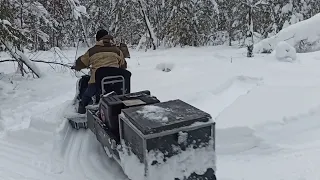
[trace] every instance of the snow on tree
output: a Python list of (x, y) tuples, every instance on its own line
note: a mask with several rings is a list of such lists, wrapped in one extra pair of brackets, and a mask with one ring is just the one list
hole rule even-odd
[(179, 45), (184, 46), (199, 46), (220, 44), (227, 43), (230, 45), (237, 40), (240, 47), (252, 41), (252, 34), (258, 34), (263, 38), (267, 38), (276, 34), (284, 28), (306, 19), (310, 18), (320, 12), (320, 1), (316, 0), (264, 0), (268, 5), (264, 6), (260, 5), (255, 8), (251, 14), (252, 20), (251, 26), (249, 26), (249, 6), (244, 6), (244, 4), (254, 4), (262, 1), (258, 0), (159, 0), (106, 0), (102, 1), (92, 0), (57, 0), (53, 1), (41, 0), (0, 0), (0, 18), (9, 21), (13, 27), (17, 27), (29, 42), (24, 44), (23, 47), (19, 47), (22, 52), (24, 47), (31, 50), (47, 50), (53, 47), (57, 47), (61, 48), (66, 47), (75, 46), (80, 38), (84, 39), (86, 45), (95, 43), (95, 34), (98, 30), (103, 28), (109, 31), (115, 38), (117, 42), (124, 42), (131, 46), (142, 45), (144, 40), (152, 46), (159, 47), (159, 46), (170, 47)]
[(87, 17), (87, 18), (89, 17), (84, 6), (80, 5), (80, 2), (77, 0), (68, 0), (68, 1), (70, 5), (72, 10), (73, 10), (73, 14), (74, 18), (78, 21), (80, 28), (81, 26), (82, 34), (83, 38), (86, 43), (86, 44), (89, 48), (89, 42), (88, 42), (86, 30), (84, 25), (83, 16)]
[[(32, 62), (25, 56), (23, 52), (21, 52), (18, 48), (21, 43), (18, 42), (22, 39), (18, 38), (23, 36), (19, 30), (16, 30), (9, 21), (0, 19), (0, 32), (2, 32), (0, 35), (0, 41), (6, 48), (6, 49), (13, 58), (19, 63), (26, 65), (31, 72), (35, 74), (38, 77), (42, 76), (39, 70), (36, 65)], [(25, 71), (21, 65), (21, 72)]]
[(185, 46), (198, 46), (206, 44), (209, 37), (212, 33), (212, 29), (214, 28), (214, 22), (216, 21), (211, 21), (214, 16), (215, 12), (215, 7), (214, 9), (215, 4), (210, 0), (197, 1), (181, 0), (175, 0), (177, 1), (171, 0), (169, 3), (172, 8), (170, 8), (171, 12), (170, 13), (170, 20), (165, 27), (165, 31), (167, 35), (166, 39), (172, 43), (174, 47), (178, 45)]
[(270, 52), (274, 50), (279, 42), (284, 41), (285, 41), (295, 48), (297, 52), (301, 53), (304, 52), (311, 52), (320, 50), (320, 37), (319, 33), (320, 29), (319, 23), (320, 25), (320, 13), (311, 18), (289, 26), (288, 27), (283, 29), (277, 34), (276, 35), (269, 38), (263, 40), (257, 44), (255, 46), (255, 52), (258, 53), (262, 53), (267, 51)]
[[(24, 14), (26, 15), (23, 15), (24, 19), (24, 28), (27, 28), (30, 32), (30, 37), (34, 43), (32, 49), (37, 50), (45, 50), (45, 44), (49, 42), (49, 35), (46, 31), (46, 29), (53, 29), (54, 23), (56, 23), (49, 13), (43, 6), (40, 2), (36, 1), (31, 1), (30, 3), (26, 4), (29, 7), (22, 7), (27, 10)], [(47, 28), (42, 28), (45, 27)]]
[(235, 0), (233, 1), (217, 1), (219, 13), (218, 14), (219, 19), (218, 26), (217, 30), (222, 33), (219, 34), (227, 34), (227, 37), (229, 46), (231, 46), (233, 41), (237, 40), (238, 38), (241, 33), (241, 29), (245, 29), (246, 22), (244, 22), (244, 18), (246, 14), (247, 14), (242, 5), (240, 1), (241, 0)]

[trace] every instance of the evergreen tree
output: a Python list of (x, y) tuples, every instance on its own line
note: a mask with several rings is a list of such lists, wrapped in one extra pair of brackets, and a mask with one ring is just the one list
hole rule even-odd
[[(249, 15), (248, 2), (255, 4), (266, 1), (267, 5), (254, 6), (252, 14), (253, 32), (262, 38), (266, 38), (274, 35), (284, 28), (288, 26), (309, 18), (320, 12), (320, 1), (316, 0), (160, 0), (69, 0), (1, 0), (0, 16), (4, 22), (10, 22), (11, 27), (3, 26), (10, 29), (16, 33), (3, 35), (9, 31), (0, 32), (2, 39), (10, 39), (21, 49), (26, 48), (34, 50), (46, 50), (52, 47), (67, 47), (74, 46), (80, 38), (92, 46), (95, 42), (95, 33), (102, 28), (108, 30), (115, 38), (117, 42), (124, 42), (132, 46), (144, 44), (145, 47), (162, 46), (200, 46), (225, 43), (232, 45), (233, 41), (238, 41), (240, 46), (245, 44), (250, 29), (248, 15)], [(18, 35), (20, 38), (11, 38)]]

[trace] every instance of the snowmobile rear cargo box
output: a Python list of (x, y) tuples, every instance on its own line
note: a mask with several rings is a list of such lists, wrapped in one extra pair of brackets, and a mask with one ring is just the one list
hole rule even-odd
[[(198, 166), (193, 164), (200, 160), (204, 157), (210, 161), (209, 166), (205, 168), (202, 175), (199, 176), (193, 173), (186, 179), (206, 179), (211, 180), (215, 179), (215, 127), (215, 123), (209, 114), (198, 109), (180, 100), (172, 100), (155, 104), (136, 107), (126, 109), (122, 109), (122, 113), (119, 117), (120, 121), (120, 137), (131, 152), (136, 155), (139, 160), (146, 168), (145, 172), (147, 175), (151, 167), (159, 166), (167, 161), (174, 162), (181, 162), (183, 160), (170, 161), (171, 158), (194, 156), (196, 149), (206, 148), (206, 153), (193, 158), (201, 158), (192, 160), (190, 159), (185, 161), (190, 161), (192, 167), (196, 167)], [(162, 154), (160, 159), (152, 158), (152, 154)]]

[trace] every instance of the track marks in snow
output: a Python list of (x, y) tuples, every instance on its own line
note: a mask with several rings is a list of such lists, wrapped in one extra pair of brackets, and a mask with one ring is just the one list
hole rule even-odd
[[(17, 177), (15, 176), (21, 177), (18, 179), (38, 179), (33, 175), (38, 174), (42, 174), (50, 179), (55, 179), (51, 175), (47, 173), (46, 168), (43, 163), (41, 167), (36, 159), (41, 158), (44, 153), (42, 148), (33, 144), (26, 144), (28, 143), (21, 144), (16, 140), (12, 142), (13, 138), (9, 138), (5, 139), (0, 139), (0, 163), (0, 171), (4, 171), (6, 175)], [(16, 168), (13, 170), (9, 168), (15, 167)], [(28, 140), (31, 141), (33, 140)]]
[(293, 117), (284, 117), (282, 121), (262, 124), (253, 128), (245, 127), (234, 127), (222, 129), (217, 129), (216, 133), (217, 143), (217, 153), (220, 155), (243, 154), (241, 155), (249, 154), (254, 154), (267, 155), (271, 153), (289, 153), (288, 156), (294, 152), (300, 151), (304, 151), (308, 149), (320, 149), (319, 141), (320, 133), (320, 106), (307, 112)]
[(320, 133), (320, 120), (319, 122), (320, 114), (320, 106), (307, 112), (293, 117), (284, 117), (282, 122), (276, 123), (269, 123), (261, 125), (256, 128), (256, 134), (260, 137), (264, 139), (264, 141), (270, 144), (274, 144), (279, 147), (287, 149), (297, 148), (304, 148), (307, 146), (313, 146), (313, 144), (319, 144), (320, 140), (319, 141)]
[[(215, 99), (218, 103), (215, 107), (217, 110), (219, 107), (219, 113), (229, 106), (241, 96), (248, 94), (253, 89), (258, 86), (259, 86), (263, 83), (263, 79), (261, 78), (252, 77), (246, 76), (236, 76), (223, 84), (218, 88), (212, 91), (211, 93), (215, 95), (217, 99)], [(210, 103), (211, 105), (212, 103), (213, 102), (208, 102), (208, 107)]]
[[(320, 147), (319, 143), (320, 131), (320, 106), (307, 112), (291, 117), (284, 117), (281, 122), (267, 123), (261, 124), (250, 129), (246, 127), (240, 128), (228, 128), (224, 130), (217, 129), (217, 151), (220, 158), (218, 162), (219, 167), (218, 176), (231, 177), (229, 178), (239, 177), (242, 179), (252, 180), (257, 179), (257, 174), (265, 174), (263, 179), (274, 179), (275, 176), (279, 179), (319, 179), (320, 175), (318, 168), (320, 159), (319, 157)], [(267, 163), (268, 174), (265, 168), (261, 166)], [(260, 167), (255, 169), (255, 173), (252, 174), (252, 167)], [(283, 173), (284, 167), (286, 167), (288, 173)], [(239, 153), (236, 149), (241, 150), (247, 149), (243, 152)], [(233, 169), (232, 174), (228, 173), (229, 169)], [(243, 133), (239, 133), (239, 129), (243, 129)], [(251, 145), (256, 147), (249, 149)]]
[(265, 144), (263, 143), (261, 138), (255, 136), (253, 129), (246, 127), (239, 127), (225, 128), (223, 129), (219, 128), (219, 121), (218, 117), (223, 110), (227, 108), (241, 96), (247, 95), (253, 89), (263, 84), (263, 79), (261, 78), (245, 76), (237, 76), (228, 80), (224, 83), (220, 85), (216, 89), (206, 92), (201, 98), (197, 99), (202, 104), (195, 105), (202, 109), (209, 112), (213, 118), (216, 118), (217, 124), (216, 136), (217, 140), (217, 154), (227, 154), (248, 153), (257, 148), (270, 148)]
[[(101, 146), (92, 133), (88, 130), (81, 130), (77, 131), (72, 128), (64, 117), (74, 111), (70, 101), (54, 106), (51, 109), (30, 115), (28, 128), (19, 128), (16, 126), (10, 130), (6, 130), (5, 136), (0, 141), (0, 162), (9, 162), (13, 166), (18, 163), (22, 176), (26, 171), (30, 172), (30, 178), (27, 173), (24, 179), (33, 179), (32, 174), (38, 174), (31, 172), (39, 171), (47, 177), (54, 177), (53, 179), (80, 179), (98, 180), (108, 178), (113, 180), (117, 179), (121, 180), (126, 178), (121, 169), (113, 160), (108, 159)], [(20, 174), (10, 174), (14, 178)], [(52, 99), (52, 104), (58, 103)], [(0, 164), (0, 169), (2, 168)]]
[[(108, 158), (104, 151), (102, 151), (102, 147), (92, 132), (88, 129), (86, 130), (82, 129), (77, 131), (77, 130), (72, 129), (68, 122), (64, 121), (57, 130), (56, 133), (54, 147), (55, 156), (61, 160), (60, 164), (64, 164), (63, 169), (63, 174), (72, 174), (74, 178), (83, 179), (96, 180), (105, 179), (107, 176), (109, 180), (113, 180), (117, 179), (121, 180), (125, 179), (120, 167), (112, 160)], [(71, 106), (68, 106), (62, 116), (67, 116), (73, 110)]]
[[(49, 96), (45, 98), (38, 97), (37, 91), (28, 89), (21, 93), (15, 95), (18, 97), (14, 97), (15, 101), (14, 104), (17, 106), (11, 107), (13, 104), (11, 97), (9, 102), (4, 102), (9, 104), (7, 108), (5, 105), (1, 111), (2, 115), (7, 118), (5, 118), (2, 125), (5, 130), (16, 130), (28, 128), (32, 120), (42, 115), (47, 115), (44, 117), (40, 117), (42, 121), (46, 122), (50, 121), (55, 122), (62, 118), (55, 118), (60, 114), (56, 114), (62, 111), (62, 108), (65, 104), (62, 100), (65, 99), (70, 99), (75, 93), (71, 91), (55, 97), (53, 92)], [(50, 126), (42, 126), (43, 129)], [(56, 110), (60, 108), (60, 111)], [(61, 106), (62, 103), (62, 107)]]
[(228, 80), (216, 88), (215, 89), (199, 93), (198, 97), (187, 101), (201, 109), (210, 113), (213, 118), (217, 117), (224, 109), (231, 105), (235, 100), (241, 96), (248, 94), (254, 88), (263, 84), (263, 79), (261, 78), (245, 76), (237, 76)]
[(89, 129), (88, 131), (82, 130), (77, 131), (70, 128), (66, 133), (70, 134), (65, 136), (69, 138), (64, 140), (69, 142), (67, 146), (61, 148), (65, 148), (63, 158), (65, 162), (65, 172), (81, 179), (98, 180), (103, 179), (107, 177), (111, 179), (125, 179), (125, 175), (118, 177), (123, 173), (119, 173), (121, 168), (112, 160), (108, 159), (106, 154), (101, 152), (101, 146)]
[(267, 145), (263, 143), (262, 139), (254, 135), (254, 130), (247, 127), (232, 127), (234, 128), (218, 129), (216, 131), (216, 146), (217, 152), (219, 155), (238, 154), (242, 154), (252, 152), (252, 151), (257, 149), (258, 148), (268, 148), (268, 146)]
[(246, 95), (251, 92), (251, 90), (263, 84), (263, 79), (261, 78), (245, 76), (237, 76), (230, 79), (223, 83), (213, 90), (202, 93), (199, 98), (191, 100), (190, 102), (201, 109), (210, 113), (213, 118), (216, 118), (217, 124), (216, 136), (217, 140), (217, 154), (228, 154), (247, 153), (258, 148), (268, 148), (267, 145), (262, 143), (262, 139), (254, 135), (254, 130), (247, 127), (237, 127), (227, 128), (223, 129), (219, 128), (219, 121), (218, 117), (223, 110), (227, 108), (241, 96)]
[(261, 78), (246, 76), (237, 76), (230, 79), (211, 92), (216, 95), (222, 94), (230, 91), (234, 92), (238, 90), (240, 90), (241, 94), (244, 92), (247, 93), (249, 93), (252, 88), (261, 84), (263, 79)]

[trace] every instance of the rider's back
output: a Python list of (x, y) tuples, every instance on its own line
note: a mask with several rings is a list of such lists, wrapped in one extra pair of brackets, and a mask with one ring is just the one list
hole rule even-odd
[(82, 62), (86, 67), (90, 66), (91, 72), (91, 78), (89, 82), (90, 83), (94, 83), (95, 81), (95, 73), (98, 68), (105, 67), (109, 67), (122, 68), (126, 69), (126, 64), (122, 51), (114, 44), (110, 41), (114, 38), (110, 35), (106, 35), (99, 41), (97, 41), (96, 45), (88, 50), (86, 54), (80, 58)]
[(98, 41), (96, 45), (88, 50), (89, 58), (89, 63), (96, 69), (100, 67), (117, 67), (119, 68), (123, 63), (124, 57), (123, 59), (123, 54), (119, 48), (115, 45), (114, 45), (107, 41)]

